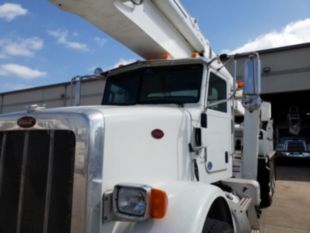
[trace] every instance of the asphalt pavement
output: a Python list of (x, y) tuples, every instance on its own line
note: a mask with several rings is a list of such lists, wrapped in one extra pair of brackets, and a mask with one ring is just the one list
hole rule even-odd
[(310, 159), (284, 159), (278, 158), (276, 161), (276, 188), (272, 205), (271, 207), (264, 209), (261, 218), (261, 233), (310, 233)]

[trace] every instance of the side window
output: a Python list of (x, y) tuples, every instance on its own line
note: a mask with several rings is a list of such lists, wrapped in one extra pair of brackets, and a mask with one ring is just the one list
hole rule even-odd
[[(227, 99), (227, 86), (226, 81), (216, 75), (212, 73), (210, 73), (209, 83), (208, 94), (208, 104), (211, 104), (218, 101)], [(226, 102), (213, 106), (209, 107), (209, 109), (222, 112), (227, 112), (227, 104)]]

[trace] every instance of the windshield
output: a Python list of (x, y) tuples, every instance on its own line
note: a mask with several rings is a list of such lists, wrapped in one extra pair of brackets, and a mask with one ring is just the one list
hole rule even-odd
[(203, 66), (200, 64), (196, 64), (192, 65), (167, 66), (163, 67), (148, 67), (135, 70), (109, 77), (107, 80), (106, 86), (102, 103), (104, 105), (123, 105), (146, 104), (176, 104), (195, 103), (199, 102), (203, 70)]

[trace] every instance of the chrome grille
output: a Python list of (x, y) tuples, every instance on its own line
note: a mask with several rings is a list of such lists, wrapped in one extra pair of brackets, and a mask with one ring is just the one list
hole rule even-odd
[(73, 132), (66, 130), (33, 130), (31, 131), (14, 131), (0, 132), (0, 233), (70, 233), (71, 219), (73, 180), (75, 145), (75, 136)]

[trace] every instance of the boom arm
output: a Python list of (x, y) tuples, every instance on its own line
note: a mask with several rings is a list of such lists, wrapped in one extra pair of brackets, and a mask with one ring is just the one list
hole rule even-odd
[(201, 33), (195, 20), (187, 13), (178, 0), (48, 0), (64, 10), (81, 16), (141, 56), (146, 59), (161, 59), (168, 55), (172, 58), (187, 58), (192, 57), (192, 52), (197, 52), (210, 59), (215, 56), (210, 47), (208, 41)]

